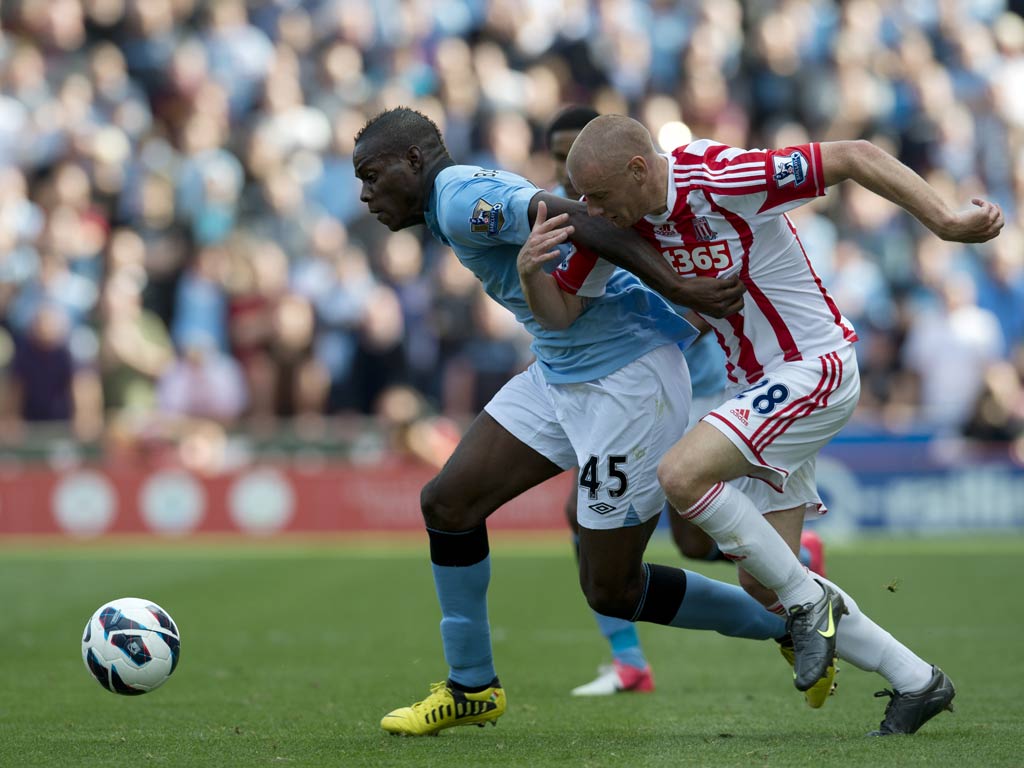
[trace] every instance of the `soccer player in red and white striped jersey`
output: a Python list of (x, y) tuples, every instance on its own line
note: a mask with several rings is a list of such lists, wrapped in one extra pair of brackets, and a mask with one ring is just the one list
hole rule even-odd
[[(815, 273), (786, 211), (825, 193), (827, 187), (849, 178), (903, 207), (944, 240), (982, 242), (997, 235), (1003, 224), (999, 207), (979, 199), (964, 211), (953, 211), (925, 181), (899, 161), (868, 142), (813, 143), (776, 150), (745, 150), (702, 139), (659, 155), (645, 127), (627, 117), (610, 115), (595, 119), (583, 130), (570, 151), (567, 165), (575, 188), (585, 195), (589, 212), (638, 231), (681, 276), (739, 277), (746, 288), (742, 310), (723, 319), (706, 317), (727, 355), (733, 397), (711, 412), (662, 459), (658, 475), (673, 506), (715, 539), (721, 550), (741, 565), (741, 584), (771, 610), (787, 613), (795, 647), (797, 687), (805, 691), (831, 672), (833, 652), (859, 667), (883, 674), (896, 691), (879, 733), (911, 733), (948, 706), (955, 692), (951, 682), (863, 614), (852, 598), (826, 579), (809, 576), (795, 556), (806, 510), (821, 507), (814, 478), (815, 454), (848, 421), (859, 396), (859, 377), (851, 345), (857, 336)], [(580, 250), (551, 278), (523, 263), (526, 246), (519, 256), (525, 291), (535, 316), (565, 323), (586, 309), (585, 297), (598, 295), (615, 267)], [(646, 279), (643, 262), (630, 268)], [(554, 257), (532, 250), (530, 258)]]

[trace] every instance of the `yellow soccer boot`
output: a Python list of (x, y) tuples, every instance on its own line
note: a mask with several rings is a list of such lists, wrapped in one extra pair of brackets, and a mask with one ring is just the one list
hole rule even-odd
[[(826, 669), (826, 674), (810, 688), (804, 692), (806, 703), (813, 708), (821, 708), (835, 691), (836, 687), (835, 679), (838, 669), (835, 656)], [(780, 642), (779, 647), (780, 652), (792, 668), (795, 666), (795, 654), (791, 640), (787, 637), (784, 641)]]
[(493, 685), (479, 692), (471, 693), (452, 688), (447, 681), (432, 684), (429, 695), (423, 700), (406, 707), (397, 709), (384, 716), (381, 721), (381, 727), (391, 734), (415, 736), (437, 735), (441, 730), (455, 726), (476, 725), (481, 727), (489, 721), (493, 726), (506, 709), (506, 695), (496, 679)]

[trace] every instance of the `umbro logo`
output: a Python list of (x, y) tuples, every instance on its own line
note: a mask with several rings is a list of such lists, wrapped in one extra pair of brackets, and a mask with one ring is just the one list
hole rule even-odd
[(617, 508), (604, 502), (600, 502), (595, 504), (589, 505), (589, 509), (601, 515), (603, 515), (615, 510)]
[(732, 409), (731, 414), (745, 426), (749, 426), (750, 409)]

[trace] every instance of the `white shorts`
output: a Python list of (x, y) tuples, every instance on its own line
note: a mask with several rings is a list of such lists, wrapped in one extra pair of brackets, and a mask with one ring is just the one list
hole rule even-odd
[(849, 345), (817, 358), (785, 363), (768, 372), (762, 380), (738, 393), (708, 413), (703, 420), (721, 431), (758, 470), (734, 482), (764, 512), (793, 508), (804, 504), (821, 506), (815, 480), (815, 458), (819, 450), (837, 434), (850, 418), (859, 400), (860, 383), (854, 348)]
[(690, 406), (690, 380), (686, 361), (676, 344), (662, 346), (603, 378), (583, 383), (554, 385), (546, 382), (536, 363), (507, 383), (485, 407), (486, 412), (513, 435), (563, 469), (578, 467), (578, 524), (589, 529), (611, 529), (642, 524), (661, 511), (666, 498), (657, 478), (657, 466), (662, 456), (682, 437), (687, 426)]

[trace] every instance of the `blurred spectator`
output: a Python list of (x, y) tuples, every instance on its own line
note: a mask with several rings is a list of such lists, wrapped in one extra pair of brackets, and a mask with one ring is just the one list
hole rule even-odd
[(437, 332), (432, 321), (434, 294), (429, 274), (425, 271), (424, 252), (421, 240), (409, 231), (389, 233), (381, 248), (377, 270), (383, 281), (395, 290), (401, 307), (405, 332), (404, 348), (405, 362), (408, 372), (407, 383), (436, 398), (440, 389), (437, 375), (439, 359)]
[(84, 328), (87, 318), (98, 298), (98, 292), (95, 283), (87, 277), (77, 274), (70, 269), (67, 257), (58, 251), (46, 250), (39, 254), (38, 268), (32, 276), (21, 284), (20, 289), (11, 302), (7, 315), (7, 322), (16, 333), (27, 334), (30, 327), (36, 320), (42, 307), (53, 306), (62, 313), (69, 337), (77, 329)]
[(979, 279), (978, 302), (979, 306), (993, 313), (998, 319), (1004, 338), (1004, 353), (1011, 354), (1024, 344), (1024, 234), (1020, 228), (1010, 226), (991, 244), (984, 262), (985, 269)]
[(199, 338), (206, 340), (219, 351), (228, 351), (227, 326), (227, 301), (223, 288), (223, 278), (227, 260), (226, 248), (219, 246), (208, 246), (198, 250), (192, 267), (183, 274), (177, 285), (173, 324), (171, 328), (172, 337), (179, 348), (184, 348), (192, 339)]
[(237, 119), (244, 115), (255, 102), (260, 87), (269, 70), (273, 53), (272, 43), (263, 32), (249, 23), (246, 5), (242, 0), (211, 0), (206, 5), (206, 25), (203, 32), (203, 38), (210, 64), (210, 72), (216, 81), (228, 91), (232, 118)]
[(148, 93), (158, 93), (166, 84), (166, 76), (171, 60), (179, 46), (183, 31), (176, 27), (171, 0), (126, 0), (125, 7), (126, 18), (125, 31), (121, 38), (120, 44), (125, 56), (127, 68)]
[(102, 313), (100, 359), (105, 404), (108, 409), (140, 416), (152, 412), (156, 405), (155, 384), (174, 359), (174, 350), (166, 327), (157, 315), (143, 307), (139, 277), (125, 269), (120, 271), (106, 283), (102, 303)]
[(14, 376), (12, 395), (17, 406), (10, 410), (18, 412), (27, 421), (70, 421), (74, 415), (73, 392), (73, 380), (75, 368), (69, 344), (70, 324), (66, 315), (59, 307), (44, 304), (36, 306), (25, 322), (22, 332), (16, 337), (14, 358), (12, 368)]
[(308, 239), (314, 223), (319, 217), (319, 211), (303, 199), (303, 191), (299, 182), (287, 168), (282, 167), (271, 172), (262, 181), (259, 190), (262, 199), (258, 204), (263, 214), (251, 227), (252, 233), (262, 239), (271, 240), (280, 247), (291, 261), (305, 257), (309, 251)]
[(1024, 359), (1020, 354), (1014, 362), (1000, 361), (986, 369), (983, 392), (979, 399), (972, 418), (965, 428), (965, 435), (983, 440), (1010, 441), (1024, 433)]
[(389, 450), (399, 455), (408, 456), (439, 470), (453, 453), (461, 436), (461, 432), (457, 424), (450, 419), (434, 414), (425, 400), (414, 388), (398, 384), (383, 391), (377, 401), (376, 414), (382, 429), (387, 436)]
[(361, 344), (361, 329), (377, 291), (378, 283), (372, 274), (365, 252), (352, 246), (346, 246), (344, 229), (325, 223), (318, 227), (315, 240), (317, 258), (299, 266), (295, 273), (296, 291), (309, 300), (315, 312), (317, 330), (313, 345), (314, 357), (330, 381), (327, 410), (331, 412), (369, 407), (368, 399), (356, 397), (359, 368), (358, 354)]
[(999, 359), (1004, 342), (997, 319), (992, 313), (978, 307), (975, 302), (975, 286), (967, 274), (955, 274), (946, 278), (942, 286), (941, 306), (923, 311), (912, 319), (904, 353), (904, 362), (918, 377), (923, 420), (929, 425), (945, 431), (959, 430), (967, 423), (982, 392), (987, 372)]
[(129, 78), (126, 61), (123, 53), (116, 45), (109, 43), (98, 43), (92, 50), (89, 63), (91, 79), (95, 90), (95, 106), (102, 120), (121, 129), (130, 138), (137, 141), (150, 129), (152, 122), (149, 101), (143, 88)]
[(470, 317), (475, 333), (462, 347), (459, 354), (451, 359), (446, 371), (444, 401), (446, 411), (456, 413), (478, 413), (507, 381), (525, 368), (529, 359), (528, 346), (531, 340), (513, 317), (498, 304), (480, 292), (475, 294)]
[(5, 411), (9, 414), (17, 414), (27, 422), (71, 422), (75, 436), (82, 440), (92, 440), (98, 436), (102, 423), (103, 406), (101, 389), (96, 371), (88, 362), (76, 357), (72, 345), (71, 322), (62, 307), (48, 303), (38, 305), (22, 332), (15, 334), (13, 358)]
[[(7, 376), (30, 377), (25, 359), (44, 360), (53, 370), (51, 406), (19, 398), (18, 409), (63, 414), (84, 428), (73, 381), (96, 376), (97, 354), (108, 409), (141, 414), (163, 395), (187, 412), (210, 412), (220, 422), (354, 412), (385, 418), (382, 402), (422, 398), (416, 409), (466, 417), (529, 358), (523, 339), (452, 255), (417, 228), (391, 234), (367, 216), (351, 166), (352, 138), (370, 115), (402, 102), (437, 120), (457, 161), (502, 166), (551, 188), (555, 171), (544, 149), (543, 125), (570, 101), (636, 116), (666, 148), (696, 135), (740, 146), (790, 146), (813, 140), (869, 138), (898, 155), (954, 201), (989, 195), (1003, 206), (1009, 223), (1001, 238), (979, 249), (942, 244), (897, 208), (853, 185), (794, 212), (811, 262), (860, 331), (863, 393), (858, 417), (904, 428), (920, 421), (981, 436), (1017, 437), (1024, 386), (1024, 106), (1024, 26), (1019, 3), (896, 3), (879, 0), (691, 0), (610, 0), (564, 3), (458, 0), (266, 0), (21, 0), (0, 5), (0, 325), (11, 340)], [(219, 426), (187, 433), (188, 457), (223, 456), (230, 441)], [(228, 382), (209, 404), (194, 387), (205, 375)], [(977, 302), (962, 289), (962, 273), (976, 282)], [(943, 391), (937, 365), (960, 383)]]
[(323, 413), (329, 382), (328, 373), (313, 356), (315, 317), (313, 307), (306, 298), (288, 291), (288, 261), (283, 251), (272, 242), (245, 243), (236, 258), (235, 275), (231, 281), (230, 318), (231, 351), (244, 370), (250, 397), (249, 415), (265, 422), (276, 417), (313, 416)]
[(182, 146), (184, 157), (177, 181), (176, 196), (176, 209), (179, 216), (190, 224), (193, 237), (199, 245), (216, 244), (226, 240), (234, 226), (242, 188), (244, 172), (237, 158), (219, 145), (223, 139), (222, 128), (213, 117), (204, 113), (194, 113), (187, 119), (182, 132)]
[(306, 299), (294, 294), (287, 294), (280, 299), (275, 307), (273, 318), (269, 354), (274, 376), (274, 393), (275, 415), (281, 417), (300, 417), (307, 420), (323, 413), (329, 384), (329, 378), (325, 369), (312, 355), (315, 317), (312, 307)]
[(392, 288), (378, 283), (369, 293), (356, 340), (355, 356), (339, 405), (366, 413), (372, 413), (376, 402), (381, 393), (391, 385), (405, 382), (408, 378), (404, 339), (406, 330), (399, 296)]
[(215, 339), (193, 331), (184, 341), (181, 354), (159, 378), (157, 394), (159, 410), (164, 414), (207, 420), (224, 425), (231, 425), (240, 417), (246, 405), (247, 394), (241, 368), (233, 358), (219, 350)]

